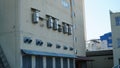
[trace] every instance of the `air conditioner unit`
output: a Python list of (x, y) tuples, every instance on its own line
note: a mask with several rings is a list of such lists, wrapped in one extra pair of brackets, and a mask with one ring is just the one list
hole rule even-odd
[(53, 23), (53, 30), (57, 30), (58, 28), (58, 20), (56, 18)]
[(48, 28), (52, 28), (53, 26), (53, 21), (52, 17), (49, 17), (47, 21), (47, 26)]

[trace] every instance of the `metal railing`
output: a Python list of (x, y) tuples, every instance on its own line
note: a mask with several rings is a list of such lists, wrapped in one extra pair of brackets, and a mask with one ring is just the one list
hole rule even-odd
[(0, 44), (0, 68), (10, 68), (10, 66), (5, 55), (1, 46)]

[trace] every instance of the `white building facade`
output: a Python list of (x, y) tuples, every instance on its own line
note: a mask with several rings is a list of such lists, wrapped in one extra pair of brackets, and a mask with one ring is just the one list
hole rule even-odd
[[(111, 45), (111, 43), (109, 43), (107, 39), (102, 39), (104, 40), (98, 39), (93, 39), (86, 42), (86, 50), (89, 51), (95, 51), (108, 50), (112, 50), (113, 48)], [(110, 46), (108, 46), (109, 44)], [(111, 40), (111, 39), (110, 38), (110, 40)]]
[(120, 50), (120, 12), (118, 12), (114, 13), (110, 12), (111, 22), (112, 33), (112, 37), (113, 43), (112, 42), (113, 47), (113, 51), (114, 61), (114, 65), (115, 67), (120, 65), (120, 52), (119, 54)]
[[(75, 60), (76, 56), (85, 56), (85, 47), (84, 18), (84, 0), (9, 0), (11, 1), (5, 0), (0, 0), (0, 46), (2, 50), (0, 55), (2, 55), (0, 57), (2, 61), (0, 61), (2, 67), (4, 68), (8, 66), (12, 68), (75, 68)], [(4, 62), (3, 58), (7, 60)]]

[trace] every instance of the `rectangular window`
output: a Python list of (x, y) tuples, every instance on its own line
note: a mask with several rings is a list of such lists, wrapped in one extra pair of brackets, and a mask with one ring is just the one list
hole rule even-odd
[(119, 60), (119, 66), (120, 64), (120, 58)]
[(61, 68), (61, 59), (57, 57), (56, 56), (55, 61), (56, 65), (54, 66), (57, 68)]
[(74, 60), (72, 59), (70, 59), (69, 63), (70, 61), (70, 68), (74, 68)]
[(120, 48), (120, 38), (118, 38), (117, 41), (117, 47)]
[(46, 68), (53, 68), (53, 61), (52, 57), (46, 57)]
[(119, 26), (120, 24), (120, 15), (119, 17), (115, 17), (116, 26)]
[(23, 67), (21, 68), (32, 68), (32, 57), (29, 55), (26, 55), (22, 56), (22, 63)]
[(63, 68), (68, 68), (68, 63), (67, 58), (63, 58)]
[(43, 57), (41, 56), (36, 56), (36, 68), (43, 68)]

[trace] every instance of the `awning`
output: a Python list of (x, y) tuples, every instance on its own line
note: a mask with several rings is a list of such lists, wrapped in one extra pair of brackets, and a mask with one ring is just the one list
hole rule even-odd
[(23, 54), (34, 55), (47, 56), (60, 57), (65, 57), (72, 58), (76, 58), (76, 56), (74, 55), (65, 54), (53, 53), (46, 52), (38, 51), (30, 50), (22, 49), (21, 51)]
[(76, 61), (94, 61), (94, 60), (88, 57), (82, 56), (77, 56)]

